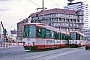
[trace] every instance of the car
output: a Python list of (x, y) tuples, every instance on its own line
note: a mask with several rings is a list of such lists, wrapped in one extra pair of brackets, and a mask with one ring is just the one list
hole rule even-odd
[(86, 43), (85, 48), (86, 50), (90, 49), (90, 40), (87, 40)]

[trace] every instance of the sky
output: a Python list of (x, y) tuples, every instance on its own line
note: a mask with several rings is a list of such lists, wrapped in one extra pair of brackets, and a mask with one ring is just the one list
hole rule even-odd
[[(6, 28), (8, 33), (11, 32), (9, 31), (15, 28), (17, 31), (17, 23), (26, 18), (32, 13), (34, 13), (38, 11), (35, 9), (42, 7), (42, 0), (0, 0), (0, 21), (2, 21), (5, 28)], [(44, 5), (47, 9), (58, 8), (62, 8), (67, 5), (68, 1), (66, 0), (44, 0)], [(84, 2), (84, 3), (89, 5), (89, 9), (90, 11), (90, 7), (89, 0), (74, 0), (74, 2), (80, 2), (80, 1)], [(89, 15), (90, 17), (90, 13), (89, 11)]]

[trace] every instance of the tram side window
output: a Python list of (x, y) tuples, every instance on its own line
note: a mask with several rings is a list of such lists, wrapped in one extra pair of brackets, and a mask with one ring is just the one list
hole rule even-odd
[(68, 35), (65, 35), (65, 40), (69, 40), (69, 39)]
[(82, 40), (85, 40), (85, 38), (86, 37), (82, 36)]
[(62, 40), (62, 33), (59, 35), (61, 35), (60, 39)]
[(54, 32), (52, 31), (50, 31), (50, 38), (53, 38), (54, 36)]
[(46, 29), (46, 38), (50, 38), (50, 30)]
[(83, 36), (81, 34), (80, 39), (81, 40), (83, 40)]
[(61, 39), (61, 33), (58, 34), (58, 39)]
[(36, 32), (37, 37), (42, 37), (42, 28), (38, 28), (37, 30), (37, 34)]
[(44, 28), (38, 28), (37, 31), (36, 36), (38, 37), (45, 38), (46, 36), (45, 37), (46, 33), (46, 29)]
[(46, 29), (44, 28), (42, 28), (42, 38), (43, 38), (47, 37), (45, 36), (46, 34)]
[(70, 33), (70, 37), (72, 40), (76, 40), (76, 33)]
[(60, 39), (59, 35), (61, 34), (57, 33), (57, 37), (55, 38)]
[(58, 33), (54, 32), (54, 38), (57, 39), (57, 34)]
[(62, 34), (62, 40), (65, 40), (65, 34)]
[(77, 40), (80, 40), (80, 34), (77, 34)]
[(85, 37), (86, 36), (83, 36), (83, 40), (86, 40)]

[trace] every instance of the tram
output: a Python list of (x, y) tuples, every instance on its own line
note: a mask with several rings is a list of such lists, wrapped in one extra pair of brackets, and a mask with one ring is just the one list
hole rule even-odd
[(22, 41), (24, 42), (23, 46), (25, 50), (32, 50), (43, 49), (52, 48), (50, 49), (57, 48), (64, 47), (68, 46), (69, 42), (69, 37), (70, 37), (68, 33), (62, 30), (60, 30), (57, 28), (52, 27), (42, 23), (32, 23), (28, 24), (25, 24), (24, 27), (24, 32), (23, 30), (24, 34), (23, 32), (23, 37)]
[(69, 41), (69, 46), (72, 47), (78, 47), (85, 46), (86, 42), (85, 35), (82, 33), (78, 31), (73, 31), (69, 32), (69, 34), (71, 39)]

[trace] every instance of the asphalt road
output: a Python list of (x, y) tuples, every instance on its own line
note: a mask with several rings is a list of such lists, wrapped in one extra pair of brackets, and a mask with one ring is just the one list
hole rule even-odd
[(90, 50), (86, 50), (82, 48), (65, 48), (50, 50), (46, 50), (42, 51), (34, 52), (27, 51), (27, 52), (24, 50), (22, 46), (15, 46), (17, 47), (13, 47), (8, 49), (0, 50), (0, 60), (90, 60)]

